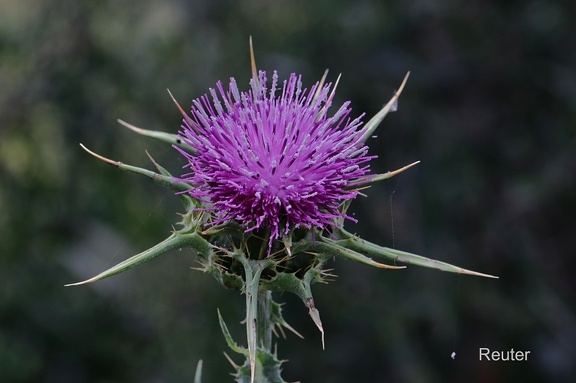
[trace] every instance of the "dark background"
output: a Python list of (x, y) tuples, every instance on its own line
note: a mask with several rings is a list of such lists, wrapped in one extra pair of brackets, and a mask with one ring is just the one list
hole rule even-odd
[[(411, 267), (402, 271), (383, 271), (339, 260), (331, 265), (339, 277), (330, 285), (314, 286), (315, 298), (326, 328), (326, 351), (321, 350), (320, 337), (301, 302), (289, 295), (281, 296), (289, 322), (307, 337), (304, 341), (292, 336), (279, 343), (279, 357), (290, 360), (284, 370), (285, 380), (308, 382), (572, 382), (576, 374), (576, 280), (573, 276), (576, 200), (576, 15), (570, 1), (380, 1), (370, 0), (222, 1), (144, 0), (140, 1), (3, 0), (0, 12), (0, 377), (5, 382), (191, 382), (198, 359), (204, 359), (204, 382), (230, 381), (231, 368), (221, 352), (227, 349), (218, 327), (216, 311), (219, 307), (238, 342), (244, 342), (242, 295), (221, 289), (213, 279), (189, 268), (198, 265), (189, 251), (175, 252), (116, 277), (85, 287), (66, 288), (62, 285), (89, 277), (167, 237), (181, 207), (174, 195), (137, 176), (123, 173), (92, 158), (79, 148), (80, 141), (103, 156), (151, 169), (145, 150), (176, 174), (184, 163), (171, 147), (130, 133), (115, 122), (118, 117), (144, 128), (176, 132), (181, 120), (166, 91), (168, 87), (184, 107), (218, 81), (234, 75), (245, 90), (250, 74), (248, 38), (253, 35), (259, 69), (301, 73), (308, 87), (329, 67), (331, 81), (342, 72), (337, 101), (352, 100), (354, 115), (373, 115), (391, 96), (407, 71), (412, 71), (397, 112), (388, 116), (369, 143), (379, 157), (371, 167), (381, 173), (420, 159), (418, 167), (368, 190), (368, 198), (359, 198), (351, 206), (359, 221), (348, 228), (373, 241), (501, 277), (498, 281)], [(478, 348), (531, 351), (527, 362), (478, 362)]]

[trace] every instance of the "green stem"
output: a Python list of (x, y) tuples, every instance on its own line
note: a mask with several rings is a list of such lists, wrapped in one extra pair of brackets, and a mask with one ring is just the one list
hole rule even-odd
[[(264, 383), (286, 383), (280, 376), (282, 362), (277, 359), (276, 354), (272, 350), (272, 334), (275, 323), (273, 315), (273, 304), (271, 291), (264, 289), (260, 289), (260, 278), (263, 271), (272, 266), (271, 259), (256, 260), (247, 258), (244, 253), (237, 253), (236, 258), (244, 265), (245, 277), (244, 291), (246, 298), (246, 314), (247, 352), (242, 352), (247, 358), (247, 364), (240, 368), (237, 377), (237, 382)], [(223, 325), (223, 330), (227, 338), (227, 330)], [(230, 340), (229, 345), (234, 348), (235, 344)]]
[(257, 328), (257, 337), (259, 341), (259, 347), (272, 354), (272, 324), (273, 326), (271, 315), (271, 291), (259, 291), (258, 296)]

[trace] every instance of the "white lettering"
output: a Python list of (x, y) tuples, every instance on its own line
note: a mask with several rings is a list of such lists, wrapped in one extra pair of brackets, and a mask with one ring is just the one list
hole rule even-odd
[(513, 348), (509, 350), (505, 351), (492, 351), (488, 348), (479, 348), (479, 361), (501, 361), (505, 362), (510, 361), (528, 361), (528, 354), (530, 354), (530, 351), (515, 351)]

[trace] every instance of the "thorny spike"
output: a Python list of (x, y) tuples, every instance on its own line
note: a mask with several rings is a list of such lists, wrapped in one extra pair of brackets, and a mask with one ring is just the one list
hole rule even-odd
[(150, 136), (151, 136), (151, 133), (155, 133), (155, 132), (143, 129), (135, 126), (121, 119), (117, 119), (117, 122), (127, 128), (141, 135)]
[(282, 336), (285, 340), (286, 338), (286, 337), (284, 333), (283, 328), (284, 327), (290, 331), (295, 335), (302, 339), (304, 339), (304, 336), (302, 335), (296, 330), (286, 322), (283, 322), (279, 328), (282, 333)]
[(230, 357), (226, 352), (223, 352), (223, 353), (225, 357), (228, 361), (233, 367), (233, 368), (238, 369), (239, 369), (240, 366), (233, 362), (233, 361)]
[(162, 166), (157, 163), (147, 150), (145, 150), (145, 152), (148, 157), (155, 167), (160, 171), (166, 170), (162, 167)]
[(309, 298), (305, 303), (309, 310), (309, 314), (311, 318), (317, 327), (321, 334), (321, 338), (322, 348), (324, 351), (325, 347), (325, 335), (319, 312), (315, 307), (314, 302), (312, 298)]
[(167, 173), (164, 173), (161, 169), (161, 174), (145, 169), (125, 164), (119, 161), (115, 161), (102, 156), (88, 149), (80, 142), (80, 146), (87, 152), (96, 158), (108, 164), (119, 168), (122, 170), (146, 176), (162, 186), (167, 187), (178, 192), (190, 190), (191, 185), (176, 179)]
[(194, 383), (201, 383), (202, 369), (203, 363), (202, 359), (200, 359), (197, 364), (194, 381)]
[(389, 171), (385, 173), (376, 176), (372, 178), (368, 178), (360, 179), (350, 183), (350, 186), (353, 187), (359, 185), (368, 185), (380, 181), (391, 178), (418, 164), (421, 162), (416, 160), (415, 162), (393, 171)]
[[(341, 74), (339, 74), (337, 79), (332, 88), (332, 90), (322, 108), (318, 114), (317, 118), (322, 118), (327, 112), (331, 102), (333, 99), (338, 85), (341, 77)], [(316, 98), (317, 96), (319, 91), (320, 91), (326, 76), (328, 72), (328, 70), (327, 69), (321, 81), (321, 83), (317, 91), (317, 94), (313, 97)]]
[(399, 88), (395, 93), (393, 97), (393, 100), (396, 101), (402, 92), (409, 77), (410, 73), (410, 71), (408, 71), (403, 80)]
[(251, 64), (252, 76), (254, 81), (258, 81), (258, 76), (255, 58), (253, 46), (252, 37), (251, 35), (249, 39), (250, 57)]
[(281, 326), (277, 326), (280, 333), (280, 335), (278, 333), (276, 329), (276, 326), (273, 326), (271, 332), (272, 330), (273, 335), (277, 337), (277, 338), (281, 337), (279, 336), (281, 335), (283, 339), (287, 339), (286, 338), (285, 334)]
[(331, 102), (334, 96), (342, 74), (339, 74), (330, 94), (327, 100), (327, 102)]
[(159, 131), (148, 130), (139, 128), (120, 119), (117, 119), (117, 122), (134, 132), (138, 134), (156, 139), (179, 147), (190, 153), (194, 153), (194, 149), (189, 145), (182, 140), (178, 135)]
[(81, 143), (80, 142), (80, 146), (87, 152), (98, 159), (113, 166), (114, 166), (118, 167), (122, 165), (122, 163), (118, 161), (114, 161), (105, 157), (102, 156), (90, 150)]
[(146, 130), (137, 127), (121, 119), (117, 119), (117, 122), (124, 126), (125, 127), (139, 134), (145, 135)]
[(416, 161), (412, 163), (396, 170), (387, 172), (378, 176), (374, 179), (374, 182), (390, 178), (401, 173), (410, 168), (420, 163), (420, 161)]
[(391, 111), (396, 110), (397, 106), (398, 99), (404, 88), (410, 74), (410, 72), (407, 72), (398, 90), (394, 94), (390, 100), (380, 111), (367, 122), (363, 129), (362, 142), (365, 142), (372, 134), (384, 117)]
[(283, 339), (287, 338), (284, 331), (284, 327), (285, 328), (290, 331), (294, 334), (304, 340), (304, 337), (299, 333), (285, 321), (282, 315), (282, 305), (272, 301), (272, 322), (273, 320), (272, 330), (277, 337), (278, 336), (276, 329), (281, 333)]
[(292, 243), (292, 234), (291, 234), (287, 236), (286, 235), (282, 237), (282, 241), (284, 245), (288, 257), (292, 257), (292, 251), (291, 253)]
[(172, 94), (168, 88), (167, 90), (171, 98), (175, 104), (177, 108), (185, 120), (190, 126), (191, 128), (195, 128), (197, 126), (196, 125), (185, 112), (179, 104), (175, 98)]
[(316, 100), (319, 96), (325, 83), (329, 70), (327, 69), (326, 69), (319, 83), (314, 95), (313, 100)]

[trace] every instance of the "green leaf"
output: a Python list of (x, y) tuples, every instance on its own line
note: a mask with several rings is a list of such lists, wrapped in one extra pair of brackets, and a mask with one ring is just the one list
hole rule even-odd
[(329, 256), (320, 255), (320, 263), (315, 266), (308, 269), (304, 275), (302, 280), (292, 273), (286, 273), (280, 272), (271, 281), (262, 281), (262, 285), (265, 289), (282, 292), (287, 291), (297, 295), (308, 309), (311, 318), (321, 333), (322, 346), (324, 349), (324, 332), (319, 312), (315, 307), (314, 301), (311, 290), (311, 283), (318, 281), (318, 277), (322, 272), (322, 266)]
[(211, 245), (197, 233), (185, 233), (175, 232), (169, 237), (155, 246), (128, 259), (87, 280), (75, 283), (68, 284), (65, 286), (74, 286), (86, 284), (98, 281), (120, 273), (130, 269), (140, 264), (151, 260), (174, 249), (188, 247), (193, 249), (204, 256), (208, 256), (212, 250)]
[(218, 308), (218, 317), (220, 326), (225, 339), (229, 347), (235, 352), (244, 355), (244, 356), (248, 356), (248, 351), (244, 348), (240, 346), (233, 340), (231, 335), (223, 319), (219, 310)]

